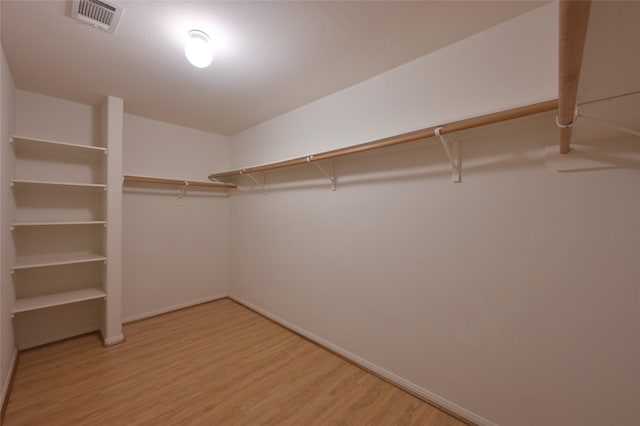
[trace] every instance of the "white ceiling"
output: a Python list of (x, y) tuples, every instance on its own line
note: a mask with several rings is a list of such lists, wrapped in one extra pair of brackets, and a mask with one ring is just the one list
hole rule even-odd
[[(319, 1), (279, 2), (141, 1), (113, 1), (126, 9), (115, 34), (107, 33), (69, 19), (70, 1), (20, 1), (2, 0), (2, 43), (17, 88), (89, 104), (97, 104), (107, 95), (124, 98), (126, 112), (225, 135), (230, 135), (317, 99), (343, 89), (542, 5), (545, 2), (503, 1), (401, 1), (345, 2)], [(187, 61), (182, 52), (187, 31), (193, 28), (224, 35), (225, 46), (208, 69), (195, 69)]]

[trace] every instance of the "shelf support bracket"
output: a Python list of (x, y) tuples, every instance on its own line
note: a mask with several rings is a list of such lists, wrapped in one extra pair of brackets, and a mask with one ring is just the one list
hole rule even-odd
[(266, 175), (267, 174), (263, 173), (263, 182), (258, 181), (252, 174), (248, 173), (244, 172), (241, 174), (244, 174), (250, 178), (257, 185), (261, 187), (263, 191), (263, 195), (267, 196), (266, 195), (267, 193), (266, 184)]
[(442, 127), (438, 127), (434, 129), (435, 135), (440, 139), (446, 153), (451, 163), (452, 171), (452, 181), (455, 183), (461, 183), (461, 156), (459, 142), (454, 136), (451, 141), (447, 141), (441, 133)]
[(336, 191), (336, 185), (335, 168), (333, 160), (331, 160), (330, 165), (330, 169), (331, 173), (327, 172), (323, 166), (318, 162), (313, 162), (313, 155), (307, 156), (307, 162), (315, 164), (324, 176), (330, 180), (331, 188), (332, 191)]
[(186, 193), (187, 188), (189, 185), (188, 181), (184, 180), (184, 185), (179, 186), (178, 189), (178, 198), (179, 200), (183, 198)]

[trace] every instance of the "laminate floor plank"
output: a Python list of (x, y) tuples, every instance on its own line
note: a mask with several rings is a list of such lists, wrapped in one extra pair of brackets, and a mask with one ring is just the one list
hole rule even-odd
[(97, 335), (87, 335), (25, 351), (20, 355), (4, 419), (4, 425), (216, 425), (389, 425), (458, 426), (464, 423), (228, 299), (224, 299), (125, 325), (126, 342), (105, 349)]

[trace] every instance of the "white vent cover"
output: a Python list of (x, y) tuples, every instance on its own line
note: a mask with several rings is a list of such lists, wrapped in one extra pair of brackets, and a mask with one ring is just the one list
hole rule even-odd
[(107, 32), (112, 33), (115, 31), (123, 11), (123, 8), (100, 0), (72, 0), (71, 18)]

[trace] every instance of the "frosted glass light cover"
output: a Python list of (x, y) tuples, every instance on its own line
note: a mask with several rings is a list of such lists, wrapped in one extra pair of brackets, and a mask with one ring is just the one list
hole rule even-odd
[(185, 54), (190, 63), (197, 68), (205, 68), (211, 64), (213, 57), (213, 50), (208, 35), (202, 31), (196, 30), (191, 30), (189, 33), (189, 37), (185, 46)]

